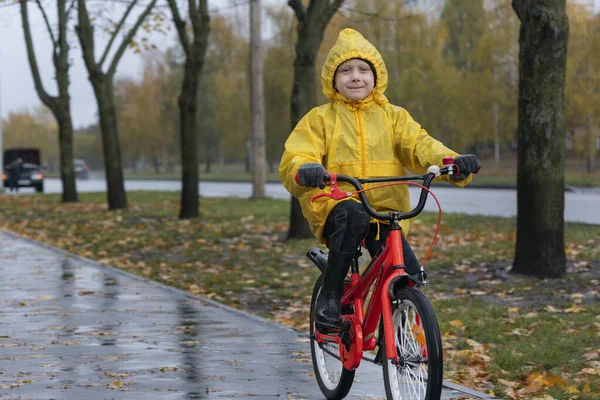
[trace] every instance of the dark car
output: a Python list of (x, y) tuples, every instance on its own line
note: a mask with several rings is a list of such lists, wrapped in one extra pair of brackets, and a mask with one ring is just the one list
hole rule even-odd
[(32, 148), (17, 148), (5, 150), (3, 159), (5, 164), (2, 178), (5, 188), (9, 187), (7, 167), (20, 158), (23, 162), (21, 169), (21, 173), (17, 182), (18, 187), (33, 187), (38, 192), (44, 192), (44, 175), (41, 165), (40, 150)]
[(89, 177), (90, 169), (85, 160), (81, 159), (75, 159), (74, 162), (74, 167), (75, 175), (76, 179), (81, 179), (85, 180), (89, 179)]

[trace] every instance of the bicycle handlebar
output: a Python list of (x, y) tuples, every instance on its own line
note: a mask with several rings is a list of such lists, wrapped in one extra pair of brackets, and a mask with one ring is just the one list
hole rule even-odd
[[(360, 179), (349, 176), (332, 173), (324, 178), (324, 183), (330, 182), (331, 188), (331, 193), (321, 193), (316, 195), (311, 198), (311, 202), (320, 197), (328, 197), (339, 200), (349, 197), (351, 193), (341, 191), (337, 182), (343, 182), (350, 183), (357, 190), (361, 203), (369, 215), (376, 219), (390, 221), (394, 219), (399, 221), (413, 218), (423, 210), (428, 196), (428, 190), (434, 178), (443, 175), (451, 175), (456, 171), (456, 167), (452, 158), (444, 158), (444, 168), (434, 165), (428, 168), (427, 174), (418, 175)], [(369, 202), (362, 186), (363, 183), (406, 181), (411, 181), (414, 180), (423, 180), (423, 185), (417, 206), (409, 212), (398, 212), (380, 213), (373, 209)]]

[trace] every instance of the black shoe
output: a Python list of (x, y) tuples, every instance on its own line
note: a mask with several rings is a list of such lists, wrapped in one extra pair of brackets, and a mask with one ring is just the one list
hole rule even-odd
[(315, 328), (322, 334), (341, 332), (343, 326), (341, 316), (339, 299), (325, 297), (320, 294), (315, 305)]
[(344, 281), (346, 276), (352, 259), (356, 252), (345, 252), (330, 250), (328, 257), (326, 270), (323, 277), (323, 282), (315, 306), (315, 326), (318, 331), (322, 333), (328, 332), (330, 333), (342, 331), (343, 325), (341, 315), (340, 299), (344, 288)]

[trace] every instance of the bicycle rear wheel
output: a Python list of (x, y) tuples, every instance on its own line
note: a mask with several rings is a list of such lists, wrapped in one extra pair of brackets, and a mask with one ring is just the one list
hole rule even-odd
[(323, 275), (321, 275), (316, 282), (314, 287), (311, 301), (310, 318), (310, 331), (311, 339), (310, 344), (313, 367), (318, 384), (324, 396), (330, 400), (334, 400), (343, 399), (349, 392), (352, 385), (355, 374), (355, 370), (348, 370), (344, 368), (339, 356), (339, 345), (336, 343), (318, 343), (314, 335), (315, 328), (314, 317), (316, 299), (322, 285)]
[(382, 345), (384, 380), (387, 398), (394, 400), (437, 400), (441, 397), (443, 374), (443, 358), (441, 340), (438, 323), (433, 308), (425, 295), (418, 289), (414, 287), (406, 287), (395, 292), (395, 303), (392, 308), (392, 316), (396, 349), (399, 359), (398, 366), (385, 358), (385, 350), (387, 345), (383, 331), (383, 318), (380, 325), (380, 332)]

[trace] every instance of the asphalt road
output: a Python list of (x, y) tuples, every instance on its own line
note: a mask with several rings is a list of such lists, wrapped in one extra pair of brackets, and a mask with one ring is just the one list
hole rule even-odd
[[(515, 216), (517, 211), (517, 198), (516, 191), (512, 189), (498, 189), (458, 188), (443, 186), (433, 188), (434, 193), (438, 198), (444, 212), (474, 215), (479, 214), (506, 217)], [(565, 220), (569, 222), (580, 222), (600, 225), (600, 189), (576, 189), (565, 193)], [(199, 186), (200, 195), (207, 197), (250, 197), (252, 193), (251, 183), (201, 182)], [(158, 180), (125, 180), (126, 191), (143, 190), (178, 191), (182, 189), (180, 181)], [(106, 183), (103, 179), (77, 180), (77, 190), (81, 192), (91, 192), (106, 191)], [(290, 195), (280, 183), (270, 183), (266, 185), (266, 196), (283, 199), (289, 199)], [(62, 182), (57, 179), (46, 179), (45, 190), (49, 193), (62, 193)], [(437, 206), (434, 200), (430, 198), (427, 203), (425, 209), (429, 211), (437, 211)], [(411, 200), (414, 207), (418, 199), (419, 189), (411, 188)], [(22, 192), (33, 193), (31, 189), (23, 189)]]
[[(317, 399), (322, 398), (312, 371), (308, 339), (304, 334), (202, 298), (134, 276), (0, 230), (0, 305), (0, 398), (83, 399), (230, 399)], [(381, 399), (384, 395), (381, 368), (364, 361), (359, 368), (348, 399)], [(490, 398), (450, 383), (441, 399)]]

